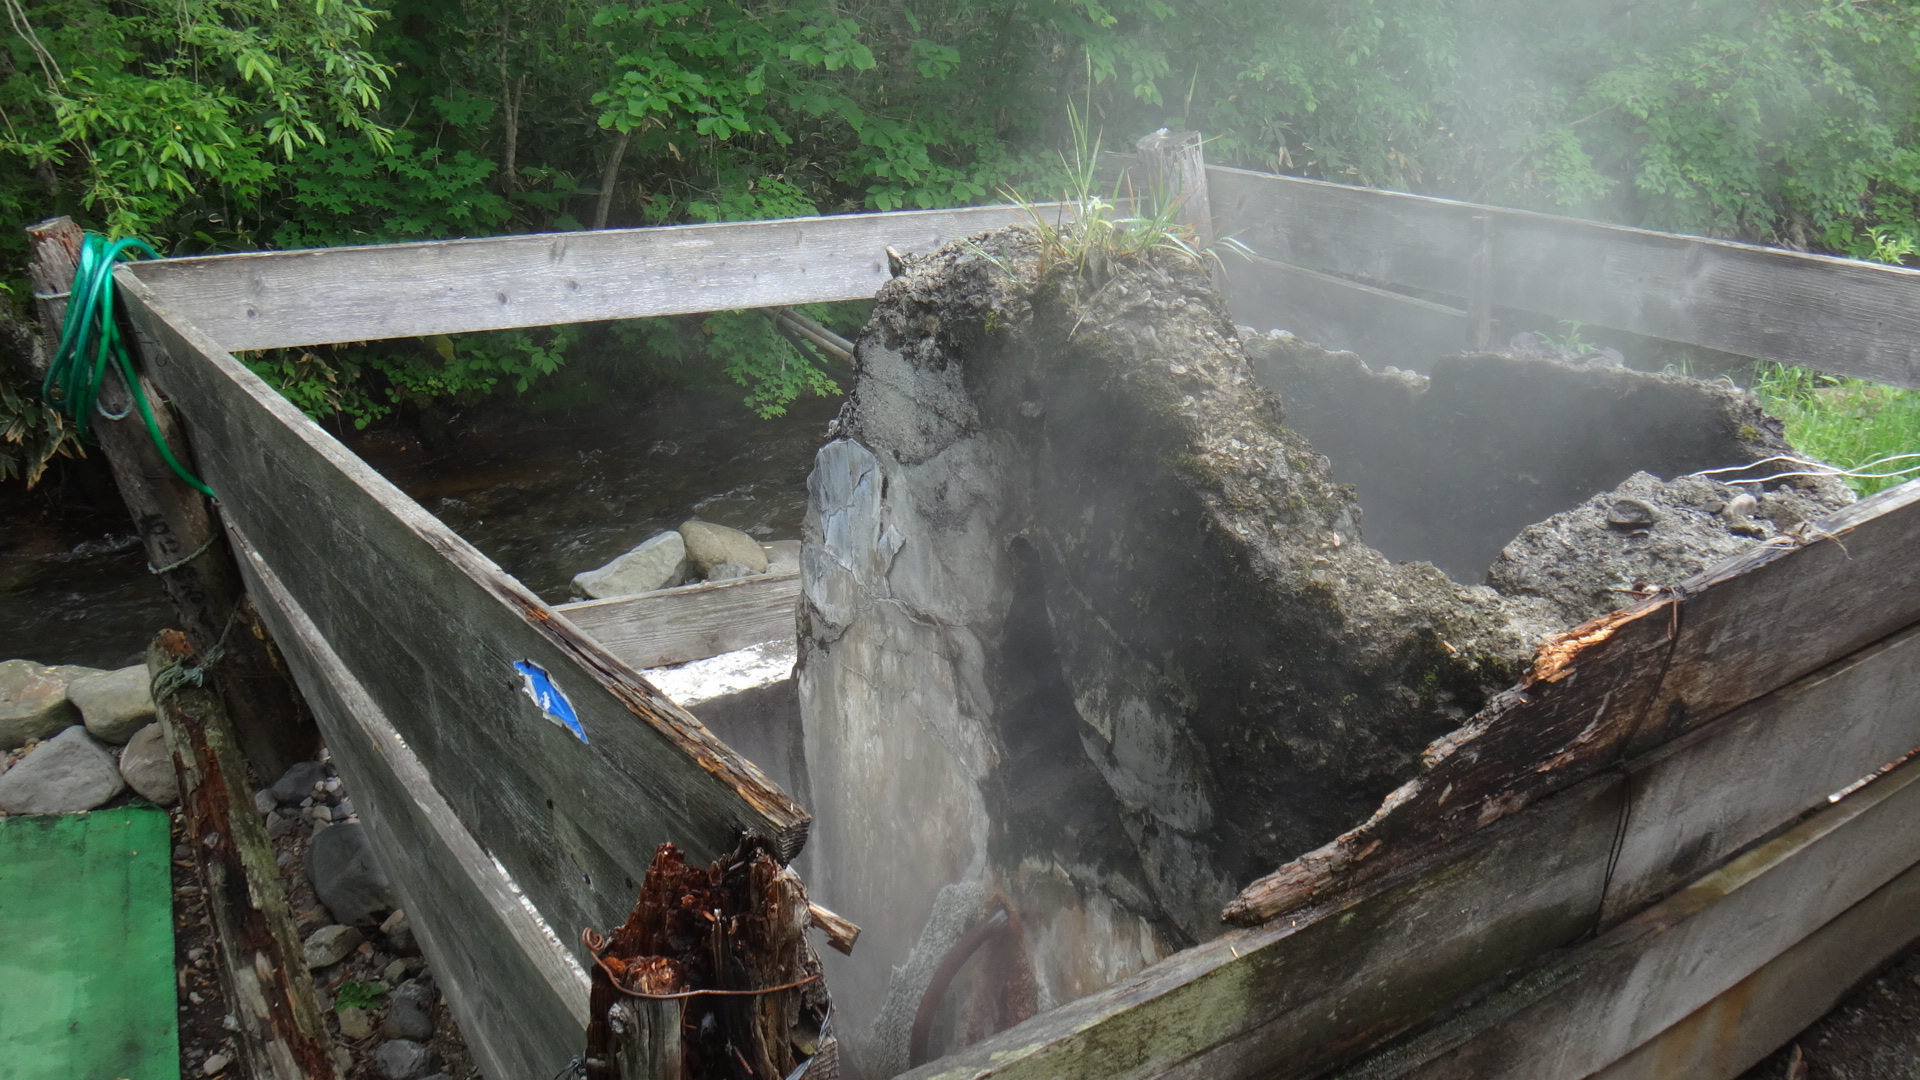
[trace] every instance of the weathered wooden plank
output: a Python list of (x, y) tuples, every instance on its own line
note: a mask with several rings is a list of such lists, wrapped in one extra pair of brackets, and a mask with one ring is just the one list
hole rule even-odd
[[(161, 382), (179, 403), (228, 520), (247, 538), (432, 774), (466, 826), (502, 863), (564, 940), (584, 926), (610, 926), (622, 919), (656, 845), (670, 840), (701, 858), (716, 858), (743, 828), (775, 838), (790, 855), (803, 840), (808, 819), (787, 797), (696, 722), (340, 445), (189, 324), (172, 324), (142, 283), (123, 273), (123, 294)], [(536, 665), (572, 701), (581, 734), (542, 714), (516, 665)]]
[(1920, 760), (1880, 777), (1772, 840), (1759, 845), (1500, 994), (1496, 994), (1430, 1035), (1388, 1052), (1352, 1076), (1540, 1080), (1589, 1077), (1694, 1013), (1920, 861)]
[(1424, 755), (1427, 772), (1391, 795), (1370, 821), (1249, 886), (1226, 910), (1229, 920), (1246, 925), (1388, 872), (1545, 795), (1669, 740), (1920, 620), (1920, 569), (1908, 555), (1920, 534), (1920, 482), (1879, 493), (1819, 522), (1806, 546), (1767, 546), (1732, 559), (1682, 584), (1672, 593), (1589, 623), (1543, 645), (1529, 679), (1498, 697), (1467, 725), (1433, 744)]
[(1920, 867), (1911, 868), (1673, 1026), (1594, 1075), (1593, 1080), (1734, 1080), (1833, 1008), (1882, 963), (1920, 938)]
[(1582, 221), (1556, 216), (1211, 166), (1207, 183), (1221, 233), (1237, 236), (1262, 256), (1293, 264), (1456, 296), (1462, 295), (1479, 238), (1473, 217), (1486, 215), (1493, 273), (1492, 303), (1749, 356), (1767, 358), (1908, 387), (1920, 387), (1920, 270)]
[(423, 765), (258, 552), (237, 533), (231, 533), (247, 583), (315, 709), (337, 767), (343, 772), (375, 849), (482, 1071), (493, 1078), (554, 1076), (584, 1045), (588, 982), (586, 974), (454, 812)]
[(795, 635), (795, 607), (799, 593), (798, 570), (707, 583), (615, 598), (558, 605), (553, 609), (633, 669), (640, 670), (701, 659), (779, 638), (790, 639)]
[(1920, 620), (1920, 561), (1912, 557), (1920, 540), (1920, 481), (1882, 492), (1818, 521), (1812, 542), (1798, 549), (1760, 548), (1716, 566), (1682, 585), (1687, 594), (1673, 658), (1647, 726), (1636, 737), (1636, 749), (1663, 743), (1690, 728)]
[(1287, 264), (1222, 250), (1225, 290), (1235, 322), (1261, 330), (1283, 329), (1329, 348), (1353, 351), (1375, 369), (1389, 365), (1417, 371), (1427, 371), (1436, 357), (1459, 351), (1465, 345), (1469, 327), (1465, 311)]
[(1920, 627), (1912, 627), (1698, 728), (1627, 765), (1633, 793), (1603, 915), (1604, 924), (1641, 909), (1836, 793), (1920, 747)]
[(888, 277), (886, 248), (926, 253), (950, 241), (1027, 219), (1019, 207), (974, 208), (569, 233), (175, 259), (140, 264), (133, 273), (223, 348), (233, 351), (869, 298)]
[[(200, 658), (184, 632), (166, 629), (150, 643), (146, 661), (156, 689), (155, 704), (178, 780), (189, 848), (207, 886), (207, 899), (219, 945), (222, 980), (232, 1009), (240, 1057), (248, 1072), (265, 1080), (334, 1080), (346, 1077), (320, 1010), (266, 827), (254, 810), (248, 772), (234, 728), (218, 690), (185, 679), (182, 671)], [(115, 943), (98, 943), (110, 952)]]
[(1105, 990), (1038, 1016), (983, 1042), (905, 1074), (915, 1080), (1130, 1080), (1151, 1076), (1216, 1079), (1309, 1077), (1425, 1018), (1452, 1000), (1547, 951), (1572, 943), (1592, 928), (1625, 789), (1617, 778), (1604, 777), (1564, 793), (1452, 849), (1412, 880), (1246, 930), (1234, 931), (1169, 958)]

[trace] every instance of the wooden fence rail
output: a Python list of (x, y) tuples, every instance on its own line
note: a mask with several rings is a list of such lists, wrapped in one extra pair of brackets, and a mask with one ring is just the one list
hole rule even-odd
[[(1778, 1041), (1763, 1025), (1831, 1001), (1869, 960), (1907, 943), (1920, 897), (1920, 764), (1899, 764), (1920, 738), (1920, 482), (1832, 515), (1799, 546), (1763, 546), (1650, 601), (1549, 642), (1530, 678), (1429, 751), (1427, 770), (1353, 833), (1254, 884), (1228, 912), (1242, 927), (908, 1075), (953, 1078), (1417, 1076), (1733, 1076)], [(175, 260), (120, 269), (118, 277), (150, 371), (181, 413), (256, 602), (294, 667), (485, 1069), (498, 1078), (552, 1075), (580, 1043), (586, 994), (571, 935), (622, 918), (655, 843), (671, 839), (697, 859), (714, 858), (743, 827), (781, 838), (789, 856), (805, 837), (806, 813), (632, 670), (743, 643), (792, 617), (790, 577), (551, 609), (353, 456), (232, 358), (230, 350), (853, 298), (885, 279), (885, 246), (917, 250), (1019, 217), (1011, 208)], [(1215, 225), (1261, 253), (1228, 269), (1237, 316), (1293, 305), (1332, 329), (1371, 327), (1376, 341), (1462, 339), (1491, 303), (1917, 386), (1920, 273), (1213, 167), (1206, 170)], [(707, 612), (716, 625), (703, 635), (634, 624), (634, 603)], [(579, 733), (549, 717), (527, 690), (534, 668), (570, 697)], [(1409, 298), (1382, 285), (1460, 297), (1462, 307)]]

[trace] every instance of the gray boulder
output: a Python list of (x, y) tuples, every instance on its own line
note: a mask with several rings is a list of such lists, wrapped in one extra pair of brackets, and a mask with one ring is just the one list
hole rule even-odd
[(88, 731), (103, 742), (123, 745), (138, 731), (153, 721), (155, 709), (150, 693), (150, 676), (146, 666), (140, 665), (105, 673), (86, 675), (75, 679), (67, 686), (67, 696), (79, 710)]
[(72, 726), (36, 748), (0, 778), (0, 809), (10, 813), (69, 813), (90, 810), (104, 804), (122, 791), (125, 784), (110, 754), (81, 727)]
[(596, 599), (638, 594), (679, 584), (688, 577), (687, 545), (679, 532), (668, 531), (657, 534), (604, 566), (575, 575), (572, 586), (581, 595)]
[(685, 542), (687, 559), (702, 578), (710, 578), (715, 567), (728, 562), (738, 563), (753, 574), (765, 573), (768, 563), (767, 551), (756, 539), (741, 531), (695, 519), (681, 524), (679, 531)]
[(343, 823), (314, 834), (308, 854), (308, 873), (317, 897), (338, 923), (351, 924), (370, 923), (375, 916), (397, 906), (389, 881), (377, 862), (363, 827), (356, 823)]
[(120, 756), (119, 770), (128, 785), (141, 796), (159, 805), (170, 806), (179, 801), (177, 780), (161, 725), (153, 722), (142, 728), (129, 739)]
[(426, 1042), (432, 1038), (434, 1026), (421, 1001), (395, 993), (391, 1001), (381, 1028), (382, 1034), (389, 1039), (402, 1039)]
[(801, 550), (802, 542), (798, 540), (783, 540), (763, 545), (768, 557), (767, 573), (783, 573), (797, 571), (800, 567)]
[(437, 1064), (433, 1052), (420, 1042), (404, 1039), (393, 1039), (381, 1044), (373, 1053), (374, 1061), (380, 1075), (387, 1080), (413, 1080), (424, 1075)]
[(0, 663), (0, 750), (15, 749), (34, 739), (43, 739), (80, 722), (79, 712), (67, 698), (67, 686), (72, 679), (59, 670), (29, 660), (15, 659)]
[(352, 926), (333, 924), (316, 929), (302, 944), (303, 961), (309, 969), (323, 968), (339, 962), (362, 943), (364, 939), (360, 932)]
[(325, 767), (317, 761), (302, 761), (294, 764), (268, 789), (275, 802), (282, 806), (296, 804), (309, 797), (315, 784), (321, 783), (326, 777)]
[(707, 581), (717, 581), (735, 579), (754, 575), (753, 571), (741, 563), (729, 560), (714, 565), (705, 575)]

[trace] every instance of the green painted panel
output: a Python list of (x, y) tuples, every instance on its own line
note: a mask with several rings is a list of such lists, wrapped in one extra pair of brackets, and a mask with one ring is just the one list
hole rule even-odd
[(178, 1080), (177, 1006), (175, 993), (168, 818), (162, 810), (132, 807), (88, 814), (0, 817), (0, 1080)]

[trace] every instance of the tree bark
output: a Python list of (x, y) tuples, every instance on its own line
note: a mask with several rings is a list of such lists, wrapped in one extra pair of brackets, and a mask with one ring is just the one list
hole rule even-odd
[(592, 228), (596, 230), (605, 228), (621, 162), (630, 140), (630, 131), (619, 131), (604, 167), (597, 206)]

